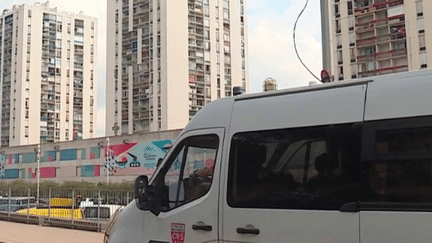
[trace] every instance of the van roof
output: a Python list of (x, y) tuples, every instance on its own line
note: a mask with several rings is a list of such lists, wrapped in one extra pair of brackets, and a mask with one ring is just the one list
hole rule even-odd
[(235, 101), (239, 101), (259, 98), (270, 97), (291, 94), (309, 92), (321, 90), (332, 89), (344, 87), (363, 85), (374, 81), (370, 79), (364, 79), (362, 80), (356, 80), (321, 84), (316, 84), (309, 86), (305, 86), (274, 91), (262, 92), (260, 93), (248, 94), (234, 97)]
[[(427, 106), (432, 102), (432, 98), (425, 97), (424, 92), (428, 92), (432, 86), (432, 69), (426, 70), (413, 71), (349, 80), (338, 82), (312, 85), (275, 91), (247, 94), (231, 97), (222, 98), (211, 103), (199, 111), (183, 130), (182, 134), (192, 130), (207, 128), (225, 127), (226, 128), (230, 126), (230, 120), (233, 114), (233, 108), (237, 102), (250, 101), (257, 99), (303, 93), (310, 93), (341, 88), (367, 85), (367, 105), (374, 108), (367, 109), (364, 120), (372, 120), (383, 119), (391, 117), (418, 116), (428, 114), (432, 114), (432, 107)], [(411, 92), (406, 92), (408, 88)]]
[(285, 89), (274, 91), (262, 92), (258, 93), (248, 94), (238, 96), (234, 96), (235, 101), (247, 100), (251, 99), (276, 96), (282, 95), (293, 94), (298, 93), (311, 92), (319, 90), (334, 89), (336, 88), (353, 86), (365, 84), (372, 82), (377, 82), (390, 81), (396, 79), (400, 79), (410, 77), (425, 76), (429, 75), (432, 76), (432, 69), (428, 69), (426, 70), (417, 70), (399, 73), (388, 74), (384, 75), (369, 77), (343, 81), (328, 83), (311, 85)]

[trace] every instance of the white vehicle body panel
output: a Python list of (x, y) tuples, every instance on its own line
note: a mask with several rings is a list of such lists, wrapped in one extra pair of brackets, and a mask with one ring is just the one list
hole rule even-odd
[(432, 95), (430, 94), (432, 89), (432, 70), (427, 70), (425, 71), (409, 72), (400, 74), (388, 75), (374, 78), (374, 82), (371, 82), (368, 87), (366, 106), (365, 121), (387, 119), (391, 119), (403, 117), (425, 116), (432, 114)]
[(135, 202), (131, 202), (125, 207), (122, 210), (118, 215), (114, 224), (109, 232), (109, 242), (124, 243), (134, 243), (143, 242), (144, 237), (143, 232), (143, 228), (145, 224), (146, 218), (146, 212), (143, 211), (137, 208)]
[[(357, 85), (359, 86), (344, 87), (327, 90), (320, 90), (309, 93), (302, 93), (249, 100), (235, 102), (229, 139), (237, 132), (273, 129), (290, 127), (315, 126), (342, 123), (362, 122), (364, 111), (366, 85)], [(226, 192), (222, 193), (223, 221), (222, 231), (224, 240), (228, 242), (290, 242), (294, 243), (307, 242), (337, 242), (342, 243), (359, 242), (358, 213), (344, 213), (337, 211), (310, 211), (232, 208), (227, 205)], [(260, 234), (256, 236), (238, 234), (235, 229), (249, 225), (260, 230)], [(228, 175), (228, 163), (224, 163), (224, 175)], [(228, 161), (228, 152), (226, 152), (226, 161)], [(343, 102), (349, 99), (353, 102)], [(227, 182), (226, 176), (222, 181)], [(231, 147), (228, 142), (227, 148)]]
[[(144, 236), (144, 242), (154, 241), (155, 242), (171, 242), (171, 228), (172, 224), (185, 224), (185, 237), (184, 242), (217, 242), (218, 238), (218, 209), (217, 205), (219, 194), (219, 174), (222, 155), (225, 128), (214, 128), (212, 129), (206, 129), (187, 132), (182, 134), (176, 141), (176, 145), (185, 138), (192, 136), (196, 136), (204, 134), (215, 134), (219, 136), (219, 146), (218, 153), (216, 157), (214, 176), (209, 192), (205, 195), (191, 202), (167, 212), (162, 212), (157, 216), (148, 211), (145, 212), (145, 224), (142, 229)], [(193, 224), (203, 224), (212, 226), (213, 229), (208, 232), (191, 229)], [(170, 154), (165, 157), (170, 158)]]
[[(363, 119), (366, 85), (360, 85), (349, 87), (343, 87), (327, 90), (320, 90), (309, 92), (254, 99), (235, 101), (230, 131), (230, 136), (238, 132), (260, 130), (274, 129), (292, 127), (299, 127), (329, 124), (338, 124), (352, 122), (361, 122)], [(345, 101), (350, 100), (350, 102)]]
[(432, 213), (428, 212), (382, 212), (367, 211), (363, 212), (360, 212), (360, 236), (361, 242), (405, 243), (407, 242), (426, 243), (431, 242), (432, 236), (431, 230), (432, 220)]

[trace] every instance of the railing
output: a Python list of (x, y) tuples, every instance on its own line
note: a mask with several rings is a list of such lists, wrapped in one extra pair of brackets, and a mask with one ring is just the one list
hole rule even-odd
[(35, 188), (20, 189), (0, 188), (0, 220), (5, 220), (28, 223), (38, 224), (96, 231), (103, 231), (106, 227), (116, 211), (123, 207), (132, 201), (134, 197), (132, 191), (108, 191), (96, 190), (74, 189), (40, 189), (39, 194)]
[(388, 1), (383, 1), (370, 5), (363, 7), (358, 7), (354, 9), (355, 15), (360, 15), (372, 12), (390, 7), (402, 4), (404, 3), (404, 0), (390, 0)]
[(356, 31), (362, 31), (370, 29), (376, 26), (380, 26), (384, 25), (388, 23), (388, 18), (381, 18), (383, 19), (378, 19), (362, 23), (355, 23)]
[(363, 72), (359, 72), (359, 77), (368, 77), (378, 75), (380, 75), (394, 73), (408, 71), (408, 65), (399, 65), (401, 66), (396, 66), (383, 68), (379, 69), (365, 71)]
[(357, 39), (356, 42), (357, 47), (371, 45), (381, 42), (393, 40), (403, 39), (406, 38), (406, 34), (405, 30), (402, 30), (402, 31), (385, 35), (379, 36), (375, 36), (362, 39)]
[(383, 52), (379, 52), (367, 55), (359, 56), (357, 58), (358, 62), (363, 62), (372, 61), (378, 59), (382, 59), (394, 57), (402, 56), (407, 54), (407, 49), (402, 49), (398, 50), (392, 50)]

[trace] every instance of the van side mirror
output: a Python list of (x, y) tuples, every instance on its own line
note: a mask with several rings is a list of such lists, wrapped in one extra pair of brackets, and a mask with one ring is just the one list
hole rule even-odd
[(135, 181), (134, 190), (135, 199), (137, 204), (137, 207), (142, 210), (146, 210), (146, 192), (148, 188), (148, 177), (143, 175), (139, 176), (138, 176)]
[(162, 208), (159, 202), (158, 197), (154, 194), (157, 193), (151, 185), (148, 185), (148, 177), (143, 175), (139, 176), (138, 176), (135, 182), (134, 189), (135, 198), (137, 207), (141, 210), (148, 210), (157, 216), (158, 215), (159, 215), (162, 210)]

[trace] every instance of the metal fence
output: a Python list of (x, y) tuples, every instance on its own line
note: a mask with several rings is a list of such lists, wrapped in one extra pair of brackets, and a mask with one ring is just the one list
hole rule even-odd
[(103, 231), (106, 227), (116, 211), (125, 206), (134, 198), (132, 191), (113, 191), (73, 189), (35, 189), (22, 189), (0, 188), (0, 220), (5, 220), (55, 226), (98, 231)]

